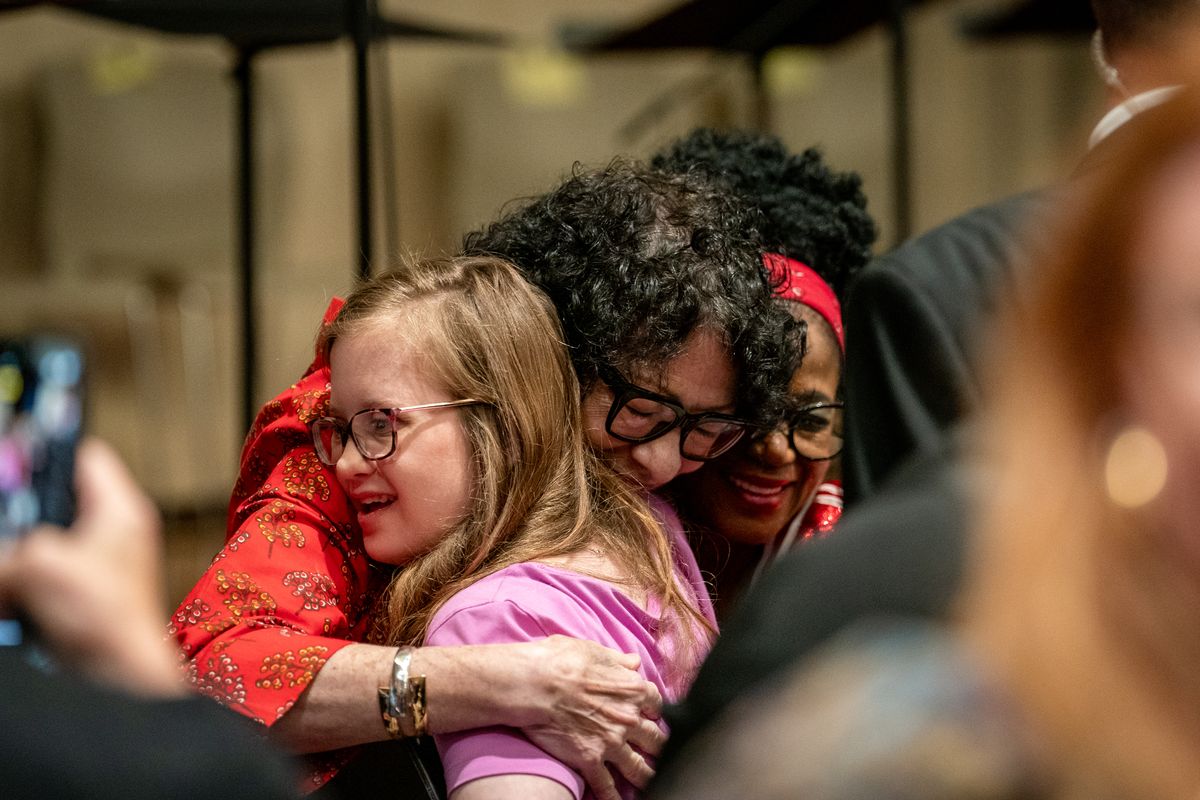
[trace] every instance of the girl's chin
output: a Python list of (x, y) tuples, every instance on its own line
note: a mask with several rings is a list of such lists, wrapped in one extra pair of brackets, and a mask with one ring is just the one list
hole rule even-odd
[(411, 555), (406, 552), (398, 552), (398, 548), (388, 541), (390, 537), (375, 530), (375, 526), (367, 525), (363, 527), (363, 548), (369, 558), (378, 563), (392, 565), (399, 565), (411, 560)]
[(408, 553), (399, 554), (394, 551), (388, 550), (376, 550), (370, 547), (365, 547), (364, 549), (368, 557), (376, 563), (395, 567), (403, 566), (413, 560), (414, 556)]

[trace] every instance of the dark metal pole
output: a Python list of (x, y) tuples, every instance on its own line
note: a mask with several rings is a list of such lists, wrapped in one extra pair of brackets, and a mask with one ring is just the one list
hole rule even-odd
[(239, 163), (238, 176), (239, 211), (240, 223), (238, 232), (241, 306), (242, 364), (241, 406), (243, 430), (249, 431), (253, 423), (257, 407), (256, 398), (257, 352), (256, 321), (254, 199), (255, 167), (253, 133), (253, 49), (239, 49), (234, 73), (238, 92), (238, 135), (237, 142)]
[(910, 237), (912, 229), (910, 118), (909, 74), (906, 10), (906, 0), (890, 0), (890, 24), (892, 35), (891, 71), (892, 75), (893, 151), (893, 187), (895, 202), (895, 243), (899, 243)]
[(770, 133), (772, 128), (772, 117), (769, 93), (769, 88), (766, 84), (764, 71), (765, 53), (760, 52), (750, 54), (753, 84), (754, 122), (755, 130), (761, 133)]
[(376, 11), (374, 0), (352, 0), (349, 4), (350, 28), (353, 37), (354, 55), (356, 156), (357, 160), (357, 204), (359, 251), (358, 256), (358, 278), (364, 281), (370, 278), (372, 257), (372, 218), (371, 207), (372, 195), (371, 172), (369, 82), (369, 54)]

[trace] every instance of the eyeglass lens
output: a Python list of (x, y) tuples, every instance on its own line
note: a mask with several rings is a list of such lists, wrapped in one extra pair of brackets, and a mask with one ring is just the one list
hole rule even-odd
[(743, 434), (746, 426), (739, 421), (701, 415), (689, 415), (680, 408), (636, 394), (636, 387), (624, 387), (615, 399), (608, 421), (608, 432), (615, 437), (634, 442), (650, 441), (663, 435), (682, 423), (680, 452), (684, 457), (694, 460), (707, 460), (715, 457), (731, 447)]
[(693, 460), (705, 460), (714, 458), (728, 450), (742, 437), (746, 429), (745, 425), (739, 422), (713, 420), (700, 422), (694, 426), (686, 429), (681, 444), (681, 453), (686, 457)]
[(318, 456), (322, 462), (330, 466), (334, 466), (343, 454), (347, 438), (352, 438), (365, 459), (383, 459), (392, 453), (395, 443), (393, 414), (383, 409), (368, 409), (355, 414), (348, 423), (329, 417), (322, 418), (314, 422), (312, 427), (314, 443)]
[[(679, 416), (675, 409), (650, 399), (634, 396), (625, 398), (625, 402), (619, 406), (610, 423), (611, 432), (616, 435), (634, 439), (652, 439), (674, 426)], [(615, 402), (619, 402), (622, 398), (618, 398)]]
[(788, 420), (792, 446), (802, 456), (812, 459), (828, 459), (840, 453), (843, 445), (842, 423), (843, 409), (836, 405), (818, 405), (801, 409)]

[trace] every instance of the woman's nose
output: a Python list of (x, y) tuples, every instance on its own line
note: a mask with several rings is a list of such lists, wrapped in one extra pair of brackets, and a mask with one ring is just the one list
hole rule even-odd
[(751, 451), (755, 458), (773, 466), (780, 466), (790, 464), (795, 460), (796, 456), (788, 441), (788, 437), (784, 431), (775, 429), (752, 444)]
[(630, 454), (638, 469), (638, 479), (646, 489), (653, 490), (667, 483), (680, 474), (692, 471), (700, 466), (700, 462), (694, 462), (683, 459), (680, 453), (680, 432), (676, 430), (651, 441), (633, 445)]

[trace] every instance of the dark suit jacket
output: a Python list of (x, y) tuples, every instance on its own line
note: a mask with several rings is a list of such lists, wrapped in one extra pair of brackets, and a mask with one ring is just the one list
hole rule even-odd
[[(937, 449), (942, 434), (976, 407), (981, 393), (975, 349), (989, 317), (1006, 297), (1016, 298), (1030, 284), (1020, 276), (1025, 269), (1037, 269), (1034, 250), (1053, 199), (1053, 189), (1014, 196), (965, 213), (878, 258), (857, 275), (849, 289), (844, 315), (847, 338), (846, 373), (846, 443), (843, 460), (847, 508), (875, 493), (893, 470), (912, 454)], [(1140, 125), (1158, 115), (1173, 113), (1170, 100), (1138, 113), (1085, 154), (1068, 181), (1075, 184), (1102, 170), (1138, 133)]]
[(937, 450), (946, 431), (976, 407), (981, 393), (975, 357), (976, 338), (1003, 298), (1016, 290), (1015, 271), (1023, 269), (1028, 255), (1028, 228), (1047, 201), (1045, 193), (1027, 193), (970, 211), (880, 257), (862, 271), (851, 285), (845, 311), (847, 338), (846, 375), (846, 443), (843, 458), (847, 507), (877, 492), (890, 473), (914, 453)]
[(172, 798), (270, 800), (299, 797), (299, 772), (264, 740), (250, 722), (200, 696), (168, 700), (152, 700), (113, 693), (67, 673), (50, 674), (29, 664), (22, 648), (0, 648), (0, 797), (10, 800), (41, 798), (150, 799)]

